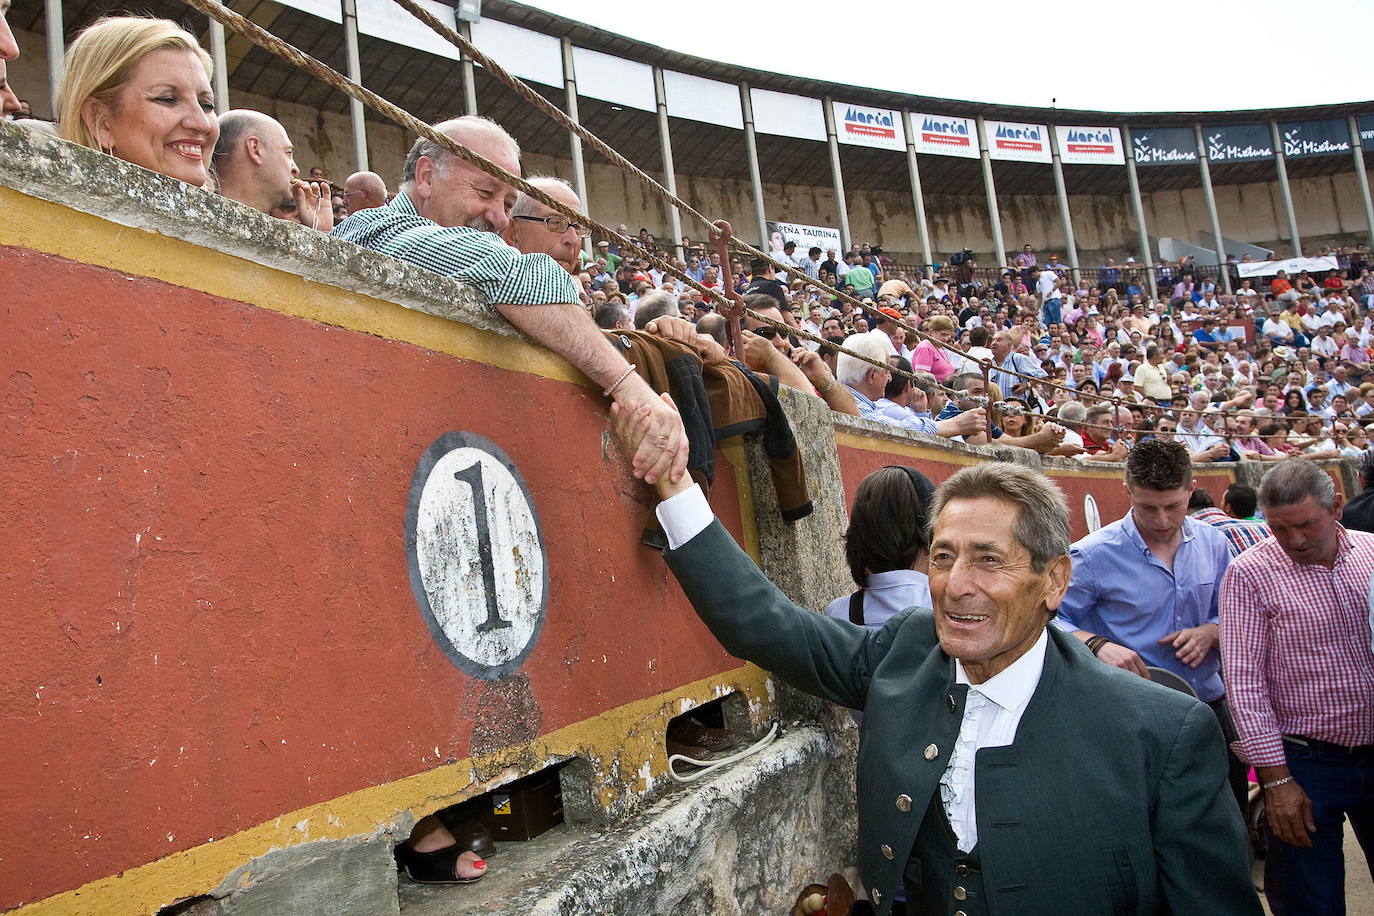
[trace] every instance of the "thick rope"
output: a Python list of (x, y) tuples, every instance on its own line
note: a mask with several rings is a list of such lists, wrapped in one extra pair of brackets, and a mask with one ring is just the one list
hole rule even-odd
[[(573, 132), (591, 147), (637, 180), (648, 190), (670, 205), (695, 218), (710, 232), (717, 224), (641, 170), (612, 147), (485, 54), (470, 41), (443, 23), (413, 0), (394, 0), (402, 7), (514, 91), (524, 100), (567, 130)], [(789, 276), (826, 291), (867, 313), (876, 314), (879, 307), (866, 304), (861, 299), (811, 278), (791, 264), (784, 264), (735, 237), (730, 242), (740, 252), (766, 261)], [(944, 343), (904, 321), (895, 321), (917, 338), (926, 340), (969, 361), (979, 362), (960, 349)], [(1035, 383), (1066, 391), (1075, 391), (1068, 386), (994, 366), (999, 371)], [(705, 294), (705, 289), (671, 267), (669, 272)], [(605, 236), (627, 243), (628, 239), (604, 228)], [(1111, 400), (1124, 407), (1121, 399), (1102, 396), (1102, 400)], [(664, 266), (657, 258), (650, 256), (651, 262)], [(764, 321), (762, 316), (751, 312), (751, 317)], [(644, 251), (636, 245), (630, 244), (637, 251)], [(580, 221), (591, 222), (588, 218), (580, 217)], [(895, 320), (884, 315), (885, 320)]]
[[(280, 39), (215, 0), (181, 0), (249, 40), (430, 141), (501, 182), (519, 190), (573, 222), (586, 225), (621, 244), (718, 305), (723, 314), (737, 309), (726, 293), (702, 285), (636, 242), (564, 204), (383, 98)], [(586, 139), (593, 147), (634, 174), (656, 194), (703, 222), (713, 232), (717, 224), (672, 194), (515, 77), (410, 0), (396, 1), (509, 85), (516, 92), (564, 126)], [(815, 281), (793, 266), (776, 262), (767, 254), (733, 238), (736, 249), (763, 260), (811, 286), (822, 289), (868, 313), (878, 314), (878, 309), (845, 292)], [(792, 334), (823, 343), (854, 358), (905, 377), (916, 376), (844, 348), (747, 308), (743, 314)], [(979, 366), (993, 367), (905, 322), (896, 322), (910, 333)], [(1072, 392), (1070, 387), (996, 366), (996, 370), (1031, 383)], [(1127, 407), (1119, 397), (1098, 396), (1100, 400), (1112, 402), (1121, 410)], [(895, 320), (884, 315), (885, 322)]]

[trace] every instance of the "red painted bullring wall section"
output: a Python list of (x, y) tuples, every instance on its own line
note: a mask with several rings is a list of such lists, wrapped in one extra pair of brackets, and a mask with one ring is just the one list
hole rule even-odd
[[(19, 247), (0, 246), (0, 363), (4, 387), (0, 444), (0, 539), (9, 554), (2, 572), (8, 638), (0, 643), (0, 818), (0, 910), (49, 896), (271, 821), (284, 814), (526, 740), (739, 667), (704, 630), (664, 569), (637, 544), (647, 515), (646, 492), (604, 442), (605, 400), (587, 388)], [(549, 609), (537, 643), (517, 676), (480, 682), (459, 670), (433, 641), (411, 590), (403, 541), (407, 499), (418, 460), (432, 442), (453, 429), (481, 434), (503, 448), (523, 475), (540, 517), (549, 568)], [(912, 463), (938, 483), (968, 460), (933, 447), (867, 442), (839, 447), (847, 498), (865, 474), (886, 463)], [(1105, 522), (1124, 514), (1127, 500), (1116, 469), (1056, 474), (1070, 499), (1074, 537), (1085, 534), (1081, 501), (1091, 488)], [(732, 452), (719, 453), (712, 506), (741, 541), (750, 509), (740, 501)], [(1203, 480), (1219, 496), (1229, 474)]]
[[(317, 323), (154, 281), (8, 246), (0, 249), (0, 365), (5, 366), (0, 475), (6, 637), (0, 644), (0, 782), (6, 802), (0, 850), (0, 909), (63, 891), (365, 786), (381, 784), (482, 750), (475, 709), (496, 741), (514, 744), (609, 709), (739, 666), (702, 627), (660, 563), (647, 562), (638, 541), (649, 509), (619, 456), (603, 454), (604, 400), (584, 388)], [(523, 474), (541, 518), (549, 566), (549, 604), (542, 634), (518, 677), (487, 683), (461, 673), (432, 640), (409, 586), (403, 540), (407, 495), (419, 456), (440, 435), (455, 428), (480, 433), (504, 448)], [(728, 462), (721, 454), (712, 503), (737, 538), (742, 512)]]

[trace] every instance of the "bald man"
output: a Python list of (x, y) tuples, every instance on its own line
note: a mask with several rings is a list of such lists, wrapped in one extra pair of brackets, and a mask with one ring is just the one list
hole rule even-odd
[[(581, 303), (581, 288), (572, 275), (547, 254), (548, 244), (529, 255), (502, 241), (519, 198), (517, 190), (460, 159), (441, 144), (422, 137), (414, 144), (405, 161), (400, 190), (386, 206), (353, 213), (334, 231), (334, 236), (456, 279), (479, 292), (498, 312), (529, 337), (565, 357), (625, 410), (640, 411), (654, 431), (631, 462), (635, 473), (650, 483), (665, 475), (678, 479), (685, 470), (688, 443), (677, 411), (659, 397), (598, 330)], [(498, 123), (476, 116), (465, 116), (434, 124), (434, 130), (519, 177), (519, 144)], [(550, 226), (537, 220), (514, 220), (548, 233)]]
[[(502, 236), (509, 245), (527, 254), (546, 253), (571, 274), (577, 275), (582, 238), (586, 231), (582, 226), (568, 221), (548, 207), (521, 191), (510, 213), (510, 220)], [(574, 189), (565, 181), (555, 177), (538, 176), (527, 179), (531, 185), (577, 211), (582, 211), (582, 204)]]
[(286, 217), (323, 232), (328, 232), (334, 227), (328, 187), (298, 180), (299, 170), (293, 158), (293, 145), (283, 126), (276, 120), (260, 112), (244, 109), (236, 109), (219, 116), (220, 133), (213, 157), (214, 168), (219, 178), (219, 194), (265, 213), (280, 214), (290, 213)]
[(345, 199), (347, 210), (349, 215), (362, 210), (381, 207), (387, 203), (387, 188), (382, 178), (374, 172), (362, 171), (350, 175), (345, 182)]

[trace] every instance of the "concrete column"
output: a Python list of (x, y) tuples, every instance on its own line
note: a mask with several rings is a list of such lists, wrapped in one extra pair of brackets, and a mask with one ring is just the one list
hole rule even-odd
[(825, 122), (831, 162), (833, 184), (836, 197), (837, 214), (842, 245), (848, 250), (852, 243), (847, 212), (847, 203), (844, 190), (836, 128), (835, 129), (832, 101), (827, 95), (823, 100)]
[(933, 253), (919, 172), (910, 112), (903, 109), (902, 115), (906, 141), (908, 167), (921, 251), (924, 260), (923, 273), (928, 278), (932, 278)]
[(976, 118), (976, 125), (989, 217), (998, 268), (1006, 267), (1007, 262), (1007, 250), (1004, 242), (989, 150), (986, 145), (984, 133), (984, 118), (980, 114)]
[(212, 17), (209, 21), (209, 32), (214, 74), (214, 82), (213, 86), (216, 114), (222, 114), (229, 110), (226, 43), (225, 31), (223, 25)]
[(1223, 238), (1210, 175), (1210, 165), (1201, 124), (1195, 123), (1194, 128), (1199, 160), (1203, 191), (1210, 218), (1212, 232), (1216, 245), (1215, 250), (1220, 268), (1219, 272), (1224, 293), (1232, 292), (1230, 272), (1227, 268), (1224, 238)]
[[(570, 39), (565, 36), (561, 40), (563, 72), (565, 84), (566, 100), (566, 113), (573, 122), (580, 124), (577, 89), (573, 56), (573, 47)], [(581, 137), (576, 133), (569, 130), (569, 137), (574, 189), (582, 202), (584, 213), (589, 207), (589, 201)], [(582, 249), (589, 257), (592, 253), (591, 238), (582, 238)]]
[[(662, 68), (655, 66), (654, 71), (654, 78), (662, 161), (664, 176), (664, 186), (670, 194), (677, 196), (674, 162), (671, 145), (669, 120)], [(680, 212), (676, 206), (667, 204), (672, 243), (671, 250), (678, 251), (685, 260), (688, 253), (679, 249), (683, 232)]]
[(49, 78), (49, 96), (54, 117), (58, 114), (57, 109), (60, 87), (64, 73), (65, 53), (64, 14), (61, 0), (45, 0), (46, 45), (47, 49)]
[(749, 84), (743, 81), (740, 85), (741, 102), (748, 163), (753, 194), (759, 246), (761, 250), (767, 250), (768, 233), (766, 223), (764, 202)]
[(1282, 199), (1287, 216), (1293, 257), (1301, 257), (1301, 241), (1286, 168), (1286, 158), (1283, 152), (1282, 139), (1277, 122), (1272, 120), (1270, 122), (1272, 140), (1274, 148), (1277, 177)]
[(1051, 131), (1055, 132), (1051, 146), (1053, 172), (1063, 228), (1066, 236), (1066, 255), (1074, 283), (1080, 283), (1080, 268), (1077, 248), (1072, 225), (1069, 203), (1060, 155), (1058, 149), (1057, 128), (1052, 126)]
[[(358, 43), (356, 0), (342, 0), (348, 78), (361, 85), (362, 81)], [(355, 165), (355, 171), (365, 171), (369, 169), (364, 110), (364, 106), (360, 100), (350, 97), (350, 109)]]
[[(475, 89), (475, 67), (472, 59), (465, 54), (461, 54), (460, 62), (463, 84), (465, 115), (478, 115), (477, 99)], [(471, 24), (465, 20), (459, 20), (457, 24), (457, 30), (463, 38), (471, 42)]]
[(1356, 174), (1369, 233), (1367, 244), (1374, 245), (1374, 201), (1371, 197), (1371, 191), (1365, 164), (1356, 116), (1350, 115), (1348, 120)]
[(1149, 293), (1152, 300), (1158, 298), (1157, 282), (1153, 268), (1154, 260), (1151, 255), (1145, 218), (1130, 130), (1128, 125), (1122, 124), (1121, 128), (1122, 138), (1126, 161), (1128, 180), (1132, 201), (1141, 254), (1141, 260), (1145, 268)]

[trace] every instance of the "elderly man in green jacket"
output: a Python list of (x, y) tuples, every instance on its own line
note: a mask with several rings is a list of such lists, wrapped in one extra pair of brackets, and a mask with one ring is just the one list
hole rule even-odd
[[(665, 558), (701, 617), (731, 653), (766, 668), (799, 689), (865, 713), (858, 763), (858, 858), (868, 896), (880, 914), (889, 914), (897, 889), (905, 885), (908, 912), (924, 914), (1260, 914), (1259, 902), (1250, 881), (1243, 824), (1227, 787), (1224, 745), (1214, 714), (1197, 700), (1098, 662), (1079, 641), (1048, 626), (1071, 580), (1067, 510), (1062, 494), (1046, 477), (1013, 464), (987, 463), (964, 468), (939, 487), (932, 510), (929, 582), (934, 609), (910, 608), (876, 631), (798, 608), (768, 581), (715, 520), (696, 485), (660, 478), (658, 515), (670, 542)], [(652, 426), (646, 410), (628, 413), (612, 407), (616, 433), (632, 449)]]

